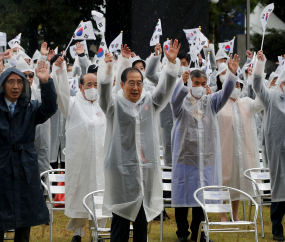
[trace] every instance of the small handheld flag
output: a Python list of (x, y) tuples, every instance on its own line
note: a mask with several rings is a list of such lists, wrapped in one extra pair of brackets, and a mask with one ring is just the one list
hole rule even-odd
[(123, 35), (123, 31), (121, 31), (121, 33), (113, 40), (109, 46), (109, 52), (111, 53), (117, 50), (121, 49)]
[(219, 43), (218, 47), (219, 45), (219, 49), (223, 49), (223, 50), (228, 52), (229, 53), (233, 53), (234, 47), (235, 36), (231, 41), (220, 43)]
[(273, 12), (274, 8), (274, 3), (270, 3), (272, 4), (267, 5), (262, 12), (260, 18), (263, 30), (263, 36), (262, 40), (261, 51), (263, 48), (264, 37), (266, 29), (266, 28), (269, 18), (270, 14)]
[(159, 44), (159, 36), (162, 35), (162, 31), (161, 20), (159, 19), (157, 24), (154, 30), (152, 37), (150, 41), (150, 46), (155, 46), (158, 42)]

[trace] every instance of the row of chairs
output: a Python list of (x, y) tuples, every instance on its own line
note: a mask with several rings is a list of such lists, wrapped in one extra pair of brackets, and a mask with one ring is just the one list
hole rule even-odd
[[(209, 238), (209, 233), (218, 232), (255, 232), (255, 241), (258, 241), (256, 222), (258, 213), (258, 209), (260, 209), (260, 213), (262, 233), (262, 237), (264, 237), (264, 228), (262, 206), (271, 204), (263, 199), (271, 199), (271, 192), (269, 169), (267, 168), (257, 168), (247, 170), (244, 172), (244, 176), (252, 182), (254, 196), (252, 197), (244, 192), (233, 188), (222, 186), (213, 186), (203, 187), (195, 191), (194, 197), (197, 202), (203, 209), (205, 216), (205, 221), (200, 224), (199, 235), (204, 232), (208, 240)], [(42, 180), (42, 184), (47, 193), (47, 204), (50, 214), (50, 222), (49, 226), (50, 234), (50, 241), (52, 241), (52, 233), (53, 211), (64, 211), (64, 207), (56, 207), (53, 205), (64, 205), (65, 201), (53, 201), (53, 194), (65, 194), (65, 186), (58, 186), (54, 183), (61, 182), (65, 182), (65, 174), (59, 174), (65, 171), (64, 169), (51, 169), (42, 173), (40, 177), (46, 177), (45, 181)], [(110, 228), (100, 228), (98, 225), (98, 219), (107, 218), (111, 218), (102, 215), (103, 197), (104, 190), (92, 192), (86, 195), (83, 200), (83, 205), (89, 213), (94, 223), (94, 227), (90, 228), (91, 241), (97, 242), (99, 238), (105, 240), (110, 238)], [(235, 191), (241, 193), (248, 199), (250, 207), (248, 221), (244, 217), (244, 221), (240, 221), (236, 222), (233, 220), (230, 191)], [(164, 165), (163, 158), (163, 152), (161, 151), (163, 190), (166, 191), (171, 192), (172, 167)], [(213, 222), (209, 220), (208, 214), (213, 213), (225, 213), (230, 213), (232, 222)], [(160, 240), (163, 241), (163, 221), (164, 215), (162, 210), (160, 218), (161, 219)], [(171, 208), (171, 198), (164, 198), (164, 208)], [(237, 228), (214, 229), (210, 228), (213, 226), (237, 226)], [(86, 199), (92, 199), (93, 208), (87, 206)], [(255, 206), (255, 211), (253, 220), (250, 220), (251, 216), (252, 206)], [(201, 198), (198, 193), (202, 193), (202, 201), (197, 198)], [(247, 226), (247, 229), (241, 229), (240, 226)], [(249, 229), (249, 226), (253, 226), (255, 229)], [(210, 203), (207, 201), (215, 201), (215, 203)], [(129, 237), (132, 238), (132, 231)], [(133, 229), (132, 225), (130, 231), (134, 230)]]

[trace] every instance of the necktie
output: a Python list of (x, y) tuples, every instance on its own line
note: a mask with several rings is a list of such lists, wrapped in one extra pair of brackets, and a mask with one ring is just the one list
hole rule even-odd
[(13, 116), (15, 108), (15, 104), (13, 103), (12, 102), (9, 106), (10, 110), (10, 113), (9, 114), (11, 119)]

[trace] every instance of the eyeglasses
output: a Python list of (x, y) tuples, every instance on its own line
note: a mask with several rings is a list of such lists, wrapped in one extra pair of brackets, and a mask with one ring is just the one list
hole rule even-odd
[(23, 86), (24, 85), (24, 81), (22, 80), (17, 81), (15, 80), (9, 80), (6, 82), (10, 85), (13, 85), (14, 86), (16, 82), (18, 86)]
[(129, 83), (125, 83), (131, 87), (135, 87), (136, 85), (139, 89), (140, 88), (144, 85), (143, 84), (142, 82), (137, 83), (131, 82), (127, 82)]
[(34, 77), (34, 73), (29, 73), (31, 74), (26, 75), (28, 74), (24, 74), (26, 78), (28, 78), (32, 79)]

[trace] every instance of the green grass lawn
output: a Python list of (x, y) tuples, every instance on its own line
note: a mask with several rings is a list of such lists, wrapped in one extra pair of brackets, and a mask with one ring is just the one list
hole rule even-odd
[[(70, 242), (74, 233), (66, 230), (66, 226), (69, 220), (64, 214), (63, 212), (54, 212), (53, 235), (53, 242)], [(170, 208), (166, 210), (171, 219), (164, 222), (164, 242), (173, 242), (177, 241), (176, 233), (176, 225), (173, 208)], [(271, 232), (270, 209), (269, 207), (263, 207), (265, 226), (265, 238), (263, 239), (261, 235), (260, 217), (258, 217), (258, 229), (259, 241), (265, 242), (269, 241), (273, 241)], [(45, 225), (45, 234), (42, 239), (42, 226), (37, 226), (32, 228), (30, 241), (35, 242), (45, 242), (49, 241), (49, 227)], [(218, 233), (216, 234), (211, 234), (210, 237), (213, 241), (217, 242), (228, 241), (236, 241), (237, 234), (233, 233)], [(160, 241), (160, 222), (155, 220), (152, 224), (151, 231), (149, 235), (149, 241), (153, 241), (156, 242)], [(248, 242), (255, 241), (254, 233), (240, 233), (240, 241)], [(89, 241), (89, 233), (88, 226), (85, 226), (84, 229), (85, 235), (82, 239), (82, 242), (86, 242)], [(219, 215), (213, 214), (210, 219), (217, 221), (219, 220)], [(240, 220), (242, 217), (242, 207), (240, 203)], [(191, 210), (188, 217), (191, 222)], [(248, 206), (246, 206), (247, 212), (248, 210)], [(253, 210), (255, 209), (253, 206)]]

